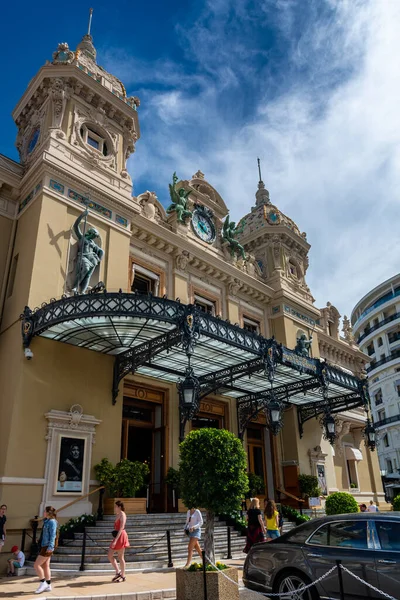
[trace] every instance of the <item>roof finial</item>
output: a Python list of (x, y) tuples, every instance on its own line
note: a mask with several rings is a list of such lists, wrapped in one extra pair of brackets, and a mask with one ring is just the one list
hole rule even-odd
[(258, 167), (259, 175), (259, 181), (262, 181), (261, 171), (260, 160), (261, 159), (257, 158)]
[(93, 8), (90, 8), (89, 12), (89, 16), (88, 31), (88, 35), (90, 35), (91, 25), (93, 12)]
[(258, 207), (262, 205), (267, 204), (270, 202), (269, 194), (268, 190), (265, 189), (265, 185), (263, 181), (262, 180), (261, 167), (261, 163), (260, 158), (257, 158), (258, 169), (259, 173), (259, 178), (258, 189), (256, 193), (256, 207)]

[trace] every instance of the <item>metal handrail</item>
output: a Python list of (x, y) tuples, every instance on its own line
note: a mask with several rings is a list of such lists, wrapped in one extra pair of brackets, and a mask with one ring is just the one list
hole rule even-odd
[(388, 355), (378, 361), (372, 363), (371, 361), (369, 368), (368, 366), (366, 369), (367, 373), (371, 372), (380, 366), (395, 359), (400, 358), (400, 348), (399, 350), (395, 350)]
[(392, 423), (399, 421), (400, 421), (400, 414), (398, 415), (396, 415), (388, 417), (379, 421), (374, 422), (375, 427), (379, 427)]

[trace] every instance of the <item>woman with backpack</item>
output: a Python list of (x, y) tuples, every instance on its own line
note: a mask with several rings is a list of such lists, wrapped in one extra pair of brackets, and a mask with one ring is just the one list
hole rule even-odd
[(56, 509), (50, 506), (45, 507), (43, 526), (38, 545), (39, 547), (39, 553), (34, 564), (34, 568), (40, 580), (40, 584), (35, 593), (38, 594), (45, 592), (52, 592), (50, 564), (51, 558), (56, 546), (57, 532)]

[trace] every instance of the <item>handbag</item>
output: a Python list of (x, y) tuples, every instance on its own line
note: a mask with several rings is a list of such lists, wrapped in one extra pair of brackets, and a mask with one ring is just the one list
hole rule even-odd
[(112, 533), (112, 537), (115, 538), (116, 538), (119, 532), (118, 530), (113, 530)]

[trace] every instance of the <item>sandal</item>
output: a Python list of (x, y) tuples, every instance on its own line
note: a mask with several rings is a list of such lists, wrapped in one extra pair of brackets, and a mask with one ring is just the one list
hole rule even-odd
[(118, 578), (117, 583), (125, 582), (126, 581), (126, 577), (121, 575), (120, 574), (119, 580)]
[(116, 582), (122, 577), (121, 572), (119, 572), (112, 578), (112, 582)]

